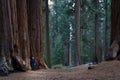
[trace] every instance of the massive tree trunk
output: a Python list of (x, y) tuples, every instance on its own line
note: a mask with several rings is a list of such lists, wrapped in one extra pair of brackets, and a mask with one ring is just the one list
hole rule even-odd
[(2, 54), (4, 54), (2, 49), (3, 45), (2, 43), (3, 41), (3, 36), (4, 38), (3, 33), (4, 33), (3, 24), (3, 15), (2, 8), (3, 4), (2, 6), (2, 0), (0, 2), (0, 67), (1, 67), (3, 60), (4, 55)]
[(12, 64), (11, 61), (11, 56), (15, 55), (20, 56), (20, 54), (18, 44), (19, 37), (18, 34), (17, 17), (16, 3), (15, 0), (10, 0), (12, 1), (6, 0), (1, 0), (1, 5), (2, 19), (1, 17), (2, 23), (1, 23), (2, 25), (0, 26), (2, 31), (2, 29), (3, 29), (1, 37), (2, 37), (1, 42), (1, 50), (2, 58), (0, 59), (3, 59), (4, 63), (1, 64), (3, 64), (7, 62), (6, 66), (7, 64), (10, 68)]
[(12, 49), (13, 53), (12, 56), (21, 56), (20, 52), (19, 43), (19, 36), (18, 27), (17, 14), (16, 1), (17, 0), (10, 0), (10, 4), (11, 14), (11, 22), (12, 26), (10, 27), (12, 27), (12, 31), (13, 37), (12, 36), (13, 40), (13, 51)]
[(119, 3), (120, 5), (120, 0), (112, 0), (111, 9), (112, 10), (111, 15), (111, 39), (110, 43), (111, 43), (115, 40), (116, 40), (120, 41), (120, 7)]
[(111, 59), (115, 59), (116, 58), (120, 59), (120, 8), (119, 10), (120, 6), (119, 3), (120, 5), (120, 1), (118, 0), (112, 0), (111, 9), (111, 42), (110, 40), (111, 46), (108, 52), (108, 60)]
[[(0, 0), (0, 69), (2, 64), (6, 64), (9, 68), (13, 66), (14, 70), (17, 64), (17, 67), (18, 65), (21, 66), (21, 69), (26, 69), (23, 67), (24, 63), (23, 62), (25, 61), (27, 70), (28, 69), (30, 69), (30, 47), (31, 49), (31, 53), (37, 60), (39, 64), (39, 67), (45, 68), (46, 66), (44, 62), (43, 56), (43, 52), (42, 33), (42, 10), (41, 1), (43, 0), (28, 0), (30, 3), (29, 5), (26, 1), (26, 0)], [(29, 25), (28, 24), (28, 18), (27, 9), (30, 13), (29, 18)], [(28, 5), (30, 6), (28, 10), (27, 8), (27, 4)], [(30, 46), (29, 39), (31, 43), (31, 45)], [(29, 31), (28, 29), (28, 25), (29, 27)], [(19, 63), (16, 64), (16, 62), (17, 62)], [(30, 39), (29, 37), (30, 35)]]
[(28, 28), (28, 24), (27, 9), (27, 4), (26, 0), (17, 0), (17, 12), (18, 16), (17, 14), (18, 19), (18, 23), (19, 35), (20, 40), (19, 41), (20, 45), (20, 49), (23, 60), (26, 62), (26, 68), (29, 69), (30, 69), (30, 50), (29, 41)]
[(11, 27), (11, 23), (10, 10), (10, 4), (9, 0), (1, 0), (0, 4), (1, 2), (1, 8), (0, 8), (2, 13), (2, 17), (1, 18), (2, 22), (0, 26), (1, 30), (2, 30), (1, 33), (0, 38), (1, 36), (1, 43), (0, 41), (1, 47), (1, 52), (0, 53), (2, 57), (0, 58), (2, 59), (1, 62), (2, 60), (1, 64), (3, 64), (7, 63), (6, 66), (7, 64), (10, 69), (12, 68), (11, 58), (11, 54), (10, 56), (11, 52), (11, 46), (12, 48), (11, 43), (12, 43), (11, 40), (11, 29), (10, 31)]
[(30, 45), (30, 52), (31, 56), (34, 56), (37, 60), (39, 67), (40, 68), (45, 68), (45, 65), (43, 57), (43, 45), (42, 38), (43, 40), (42, 32), (43, 34), (42, 25), (42, 0), (28, 0), (28, 15), (29, 13), (28, 17), (28, 21), (29, 25), (28, 23), (29, 31)]

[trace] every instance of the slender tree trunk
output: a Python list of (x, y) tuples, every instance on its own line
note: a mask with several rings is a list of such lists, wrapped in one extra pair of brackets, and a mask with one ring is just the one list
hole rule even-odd
[[(97, 25), (95, 21), (95, 34), (94, 47), (94, 51), (93, 58), (93, 62), (96, 62), (96, 59), (98, 62), (97, 51)], [(97, 20), (97, 15), (95, 15), (95, 20)]]
[(65, 66), (69, 66), (69, 54), (70, 56), (69, 52), (70, 54), (69, 50), (70, 52), (69, 47), (70, 49), (69, 40), (69, 34), (66, 36), (64, 36), (64, 42), (65, 40), (64, 45), (64, 62)]
[[(96, 11), (95, 16), (95, 33), (94, 38), (95, 36), (94, 44), (94, 48), (93, 61), (94, 63), (98, 63), (98, 53), (97, 55), (98, 49), (98, 13)], [(98, 0), (95, 0), (96, 9), (98, 9)]]
[(75, 29), (74, 27), (75, 31), (75, 60), (74, 65), (76, 66), (80, 64), (80, 1), (79, 0), (75, 0)]
[(50, 45), (49, 32), (49, 11), (48, 0), (46, 0), (46, 48), (47, 52), (46, 50), (47, 56), (47, 64), (50, 69), (51, 67), (51, 58), (50, 49)]
[(105, 46), (104, 59), (106, 59), (107, 55), (107, 53), (109, 45), (108, 42), (109, 44), (108, 39), (108, 27), (109, 29), (108, 24), (108, 0), (105, 0), (105, 15), (106, 13), (105, 22)]
[[(72, 66), (72, 45), (73, 44), (69, 43), (69, 66)], [(70, 41), (71, 41), (71, 40), (70, 39)]]
[(103, 1), (100, 2), (100, 0), (97, 0), (98, 4), (97, 3), (97, 7), (98, 5), (97, 10), (100, 10), (100, 13), (96, 13), (98, 14), (98, 34), (96, 35), (100, 36), (98, 38), (98, 52), (97, 50), (98, 56), (98, 62), (100, 63), (102, 61), (102, 57), (104, 52), (102, 51), (104, 51), (103, 46), (104, 48), (103, 43), (103, 37), (102, 39), (103, 35), (101, 34), (103, 34), (102, 27), (102, 22), (100, 21), (102, 17), (101, 14), (103, 13), (101, 12), (103, 8)]

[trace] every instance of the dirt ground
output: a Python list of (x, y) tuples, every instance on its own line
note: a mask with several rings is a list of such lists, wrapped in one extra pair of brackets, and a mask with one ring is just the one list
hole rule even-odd
[(10, 74), (8, 77), (0, 77), (0, 80), (120, 80), (120, 61), (110, 61), (108, 62), (103, 62), (100, 64), (96, 65), (94, 69), (88, 70), (86, 66), (84, 65), (79, 66), (67, 69), (50, 69), (46, 70), (32, 71), (23, 72), (15, 73)]

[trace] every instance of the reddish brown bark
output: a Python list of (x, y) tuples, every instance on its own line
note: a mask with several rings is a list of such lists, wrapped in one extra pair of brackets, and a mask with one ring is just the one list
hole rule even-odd
[(108, 51), (108, 60), (109, 58), (112, 59), (110, 58), (115, 59), (117, 55), (118, 59), (120, 59), (120, 8), (119, 10), (120, 6), (119, 3), (120, 5), (120, 1), (118, 0), (112, 0), (111, 5), (111, 34), (110, 39), (111, 41), (110, 42), (111, 46), (109, 50)]
[(21, 56), (19, 46), (19, 36), (18, 27), (17, 14), (16, 1), (17, 0), (10, 0), (10, 4), (11, 14), (11, 22), (12, 26), (10, 27), (12, 27), (13, 39), (13, 49), (12, 52), (13, 50), (13, 55), (11, 56)]
[(29, 28), (29, 32), (30, 36), (29, 34), (30, 42), (30, 52), (31, 56), (34, 56), (37, 60), (39, 67), (40, 68), (45, 68), (45, 65), (43, 57), (43, 45), (42, 38), (43, 40), (42, 32), (43, 34), (42, 29), (42, 0), (28, 0), (28, 15), (29, 13), (28, 17), (29, 15), (28, 20), (29, 26), (28, 24)]
[[(23, 62), (25, 61), (27, 70), (28, 69), (30, 69), (30, 52), (36, 58), (40, 68), (45, 68), (46, 65), (45, 65), (43, 57), (43, 51), (42, 34), (43, 36), (42, 27), (42, 0), (29, 0), (27, 1), (31, 3), (30, 4), (25, 1), (27, 0), (0, 0), (0, 64), (1, 64), (3, 60), (5, 64), (7, 61), (7, 64), (9, 67), (13, 65), (11, 62), (11, 59), (17, 57)], [(27, 14), (27, 10), (31, 14), (29, 15)], [(14, 64), (15, 67), (18, 64)], [(23, 63), (22, 63), (21, 66), (25, 64)], [(28, 16), (30, 20), (28, 21)], [(29, 27), (29, 31), (28, 29), (28, 25)], [(26, 6), (29, 5), (29, 7)], [(27, 9), (28, 7), (30, 9)], [(28, 23), (29, 21), (29, 25), (28, 24)], [(28, 43), (30, 43), (31, 41), (31, 44)], [(15, 62), (14, 60), (13, 62)], [(30, 35), (30, 38), (29, 37)], [(30, 42), (29, 41), (30, 39)]]
[(120, 2), (119, 0), (112, 0), (111, 9), (111, 39), (110, 43), (111, 43), (115, 40), (119, 41), (118, 40), (120, 41), (120, 9), (119, 11), (120, 5), (119, 6)]
[(26, 0), (17, 0), (17, 14), (18, 22), (19, 36), (20, 49), (23, 60), (26, 62), (26, 68), (29, 69), (30, 69), (30, 50), (29, 41), (28, 28), (28, 24), (27, 9), (27, 5)]
[(10, 50), (11, 46), (11, 36), (10, 29), (11, 25), (10, 21), (11, 21), (9, 16), (9, 12), (10, 12), (8, 8), (9, 8), (9, 4), (10, 4), (8, 0), (1, 0), (1, 2), (2, 8), (1, 6), (2, 14), (2, 21), (1, 25), (2, 23), (1, 27), (3, 30), (1, 34), (2, 39), (1, 43), (1, 47), (2, 51), (1, 49), (2, 56), (2, 60), (4, 58), (7, 63), (8, 66), (11, 67), (12, 67), (11, 60), (11, 55), (9, 54), (11, 54)]

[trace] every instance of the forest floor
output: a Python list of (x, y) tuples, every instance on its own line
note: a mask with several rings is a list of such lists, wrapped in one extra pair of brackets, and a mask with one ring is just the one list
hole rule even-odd
[(120, 80), (120, 61), (109, 61), (107, 62), (103, 62), (97, 65), (96, 65), (94, 69), (88, 70), (88, 68), (84, 65), (79, 66), (67, 69), (50, 69), (46, 70), (30, 71), (25, 72), (13, 73), (11, 74), (7, 77), (0, 77), (0, 80)]

